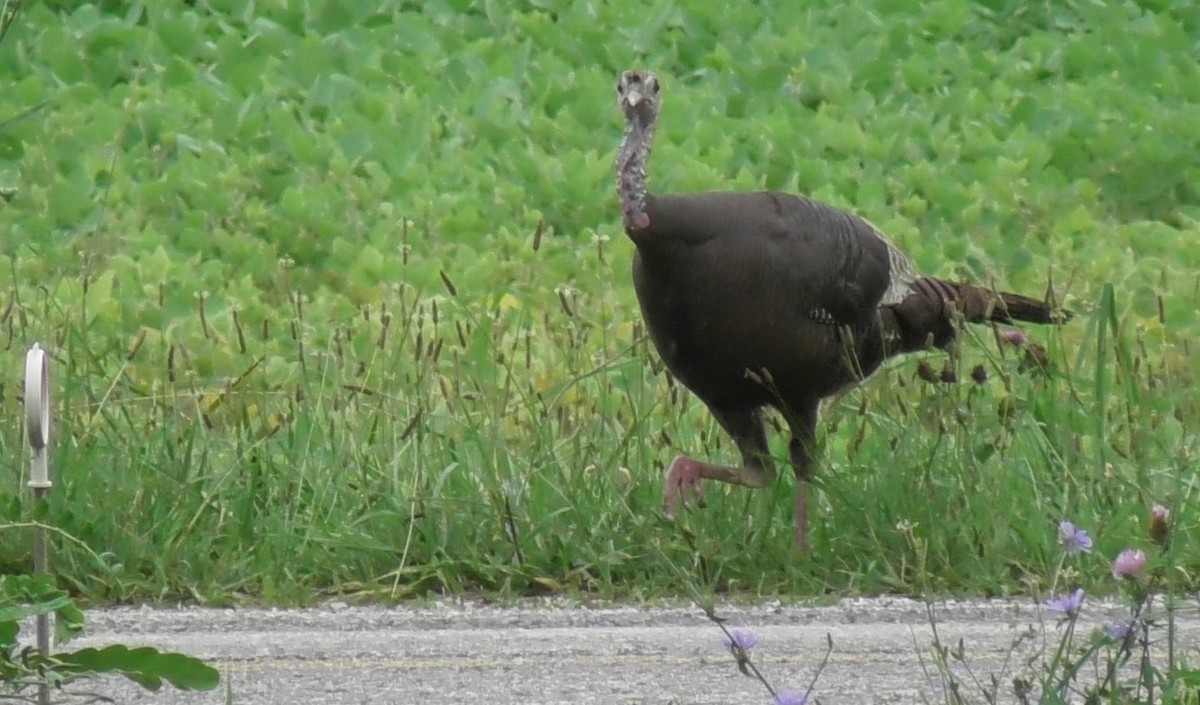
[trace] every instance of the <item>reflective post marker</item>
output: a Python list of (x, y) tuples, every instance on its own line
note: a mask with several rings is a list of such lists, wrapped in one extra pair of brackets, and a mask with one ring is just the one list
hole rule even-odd
[(46, 447), (49, 441), (50, 421), (50, 409), (48, 367), (45, 351), (36, 342), (27, 353), (25, 371), (24, 399), (29, 442), (32, 449), (31, 474), (28, 486), (35, 489), (47, 489), (53, 485), (49, 479)]
[[(35, 507), (40, 507), (52, 483), (49, 478), (48, 447), (50, 431), (50, 400), (47, 356), (42, 348), (36, 343), (28, 350), (26, 358), (24, 388), (24, 401), (29, 444), (31, 448), (31, 466), (28, 486), (33, 489)], [(40, 521), (35, 524), (34, 547), (34, 570), (36, 575), (48, 574), (48, 554), (45, 528)], [(39, 614), (36, 618), (37, 644), (40, 655), (48, 658), (50, 649), (49, 614)], [(43, 683), (39, 688), (39, 704), (46, 705), (50, 702), (49, 687)]]

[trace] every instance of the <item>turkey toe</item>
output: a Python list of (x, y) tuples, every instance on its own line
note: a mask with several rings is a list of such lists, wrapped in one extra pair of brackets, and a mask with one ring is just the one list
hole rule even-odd
[(664, 511), (668, 517), (674, 517), (681, 503), (685, 508), (690, 506), (694, 500), (699, 507), (704, 507), (702, 477), (699, 463), (685, 456), (678, 456), (671, 464), (667, 473), (664, 495)]

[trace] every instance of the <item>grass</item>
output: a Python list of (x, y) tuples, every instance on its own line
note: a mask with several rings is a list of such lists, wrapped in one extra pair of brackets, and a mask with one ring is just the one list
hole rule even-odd
[[(32, 3), (0, 45), (0, 70), (13, 79), (0, 98), (0, 336), (16, 370), (24, 347), (37, 340), (51, 351), (56, 420), (47, 520), (94, 550), (60, 545), (54, 563), (71, 591), (97, 601), (309, 602), (331, 594), (386, 601), (445, 591), (507, 596), (549, 591), (633, 598), (678, 592), (680, 570), (708, 591), (743, 594), (916, 593), (992, 595), (1031, 592), (1057, 562), (1052, 530), (1064, 516), (1097, 528), (1096, 552), (1110, 557), (1140, 534), (1151, 502), (1177, 507), (1178, 581), (1195, 587), (1197, 404), (1194, 312), (1200, 303), (1200, 160), (1186, 145), (1200, 144), (1200, 71), (1194, 45), (1200, 10), (1163, 2), (1018, 3), (941, 0), (923, 5), (810, 3), (806, 10), (602, 3), (318, 2), (225, 2), (189, 6)], [(612, 90), (621, 68), (649, 65), (665, 80), (666, 105), (651, 177), (655, 190), (771, 188), (804, 192), (861, 213), (890, 233), (924, 270), (1039, 294), (1049, 283), (1080, 317), (1061, 329), (1028, 330), (1052, 364), (1042, 373), (983, 328), (965, 336), (958, 377), (983, 363), (988, 383), (928, 384), (917, 378), (917, 358), (899, 360), (828, 409), (811, 559), (791, 555), (791, 478), (758, 493), (710, 487), (708, 507), (669, 523), (660, 516), (662, 468), (679, 451), (733, 460), (734, 451), (698, 402), (667, 378), (639, 323), (612, 182), (612, 158), (621, 130)], [(0, 483), (0, 517), (22, 520), (20, 393), (15, 373), (0, 389), (0, 452), (13, 460)], [(27, 570), (25, 529), (0, 530), (0, 569)]]

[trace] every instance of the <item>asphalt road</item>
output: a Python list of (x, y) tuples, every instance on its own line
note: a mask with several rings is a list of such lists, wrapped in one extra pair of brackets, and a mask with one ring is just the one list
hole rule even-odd
[[(214, 693), (182, 693), (167, 686), (157, 694), (146, 693), (117, 678), (81, 686), (123, 702), (190, 705), (224, 703), (228, 683), (234, 703), (320, 705), (371, 703), (613, 704), (618, 703), (770, 703), (760, 684), (740, 674), (721, 644), (722, 634), (695, 607), (567, 607), (547, 602), (527, 602), (515, 608), (448, 601), (423, 608), (348, 607), (340, 604), (313, 610), (242, 610), (122, 608), (87, 612), (88, 635), (67, 648), (108, 644), (149, 645), (202, 657), (222, 672), (222, 687)], [(834, 647), (814, 692), (824, 705), (945, 702), (931, 659), (932, 630), (923, 603), (899, 599), (846, 600), (827, 607), (769, 604), (755, 607), (719, 606), (731, 627), (752, 628), (762, 640), (752, 652), (759, 667), (776, 685), (803, 691), (825, 655), (828, 634)], [(1010, 659), (1007, 655), (1016, 637), (1030, 627), (1054, 640), (1057, 628), (1052, 618), (1029, 602), (939, 602), (937, 627), (944, 644), (965, 646), (967, 665), (984, 682), (994, 673), (1007, 684), (1025, 656), (1054, 646), (1037, 636)], [(1193, 648), (1200, 640), (1200, 622), (1193, 611), (1181, 617), (1179, 641)], [(1092, 619), (1085, 630), (1119, 613), (1115, 606), (1088, 603), (1083, 612)], [(954, 668), (966, 677), (966, 666)]]

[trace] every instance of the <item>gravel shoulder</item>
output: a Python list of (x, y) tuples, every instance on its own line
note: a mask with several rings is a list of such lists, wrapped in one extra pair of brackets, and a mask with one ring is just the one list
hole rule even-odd
[[(731, 657), (721, 648), (722, 633), (697, 608), (682, 606), (575, 606), (537, 599), (506, 608), (462, 601), (446, 601), (423, 607), (353, 607), (337, 604), (306, 610), (119, 608), (87, 611), (88, 634), (66, 648), (120, 643), (151, 646), (202, 657), (222, 672), (222, 688), (211, 693), (182, 693), (166, 686), (160, 693), (144, 693), (116, 677), (85, 685), (84, 689), (109, 695), (118, 701), (189, 705), (225, 702), (228, 684), (234, 704), (457, 703), (769, 703), (760, 684), (738, 673)], [(753, 629), (762, 639), (754, 651), (755, 661), (776, 686), (804, 690), (824, 656), (829, 636), (834, 647), (815, 691), (824, 705), (938, 702), (941, 685), (930, 658), (933, 635), (925, 604), (904, 598), (844, 600), (826, 607), (768, 603), (754, 606), (722, 605), (716, 610), (732, 627)], [(964, 601), (937, 603), (937, 630), (944, 644), (956, 645), (961, 638), (970, 670), (985, 681), (995, 673), (1007, 684), (1025, 656), (1052, 645), (1042, 640), (1056, 638), (1056, 625), (1030, 601)], [(1083, 633), (1121, 614), (1117, 605), (1088, 603)], [(1191, 614), (1180, 616), (1179, 640), (1191, 649), (1200, 641), (1200, 622)], [(1012, 643), (1032, 626), (1037, 635), (1012, 655)]]

